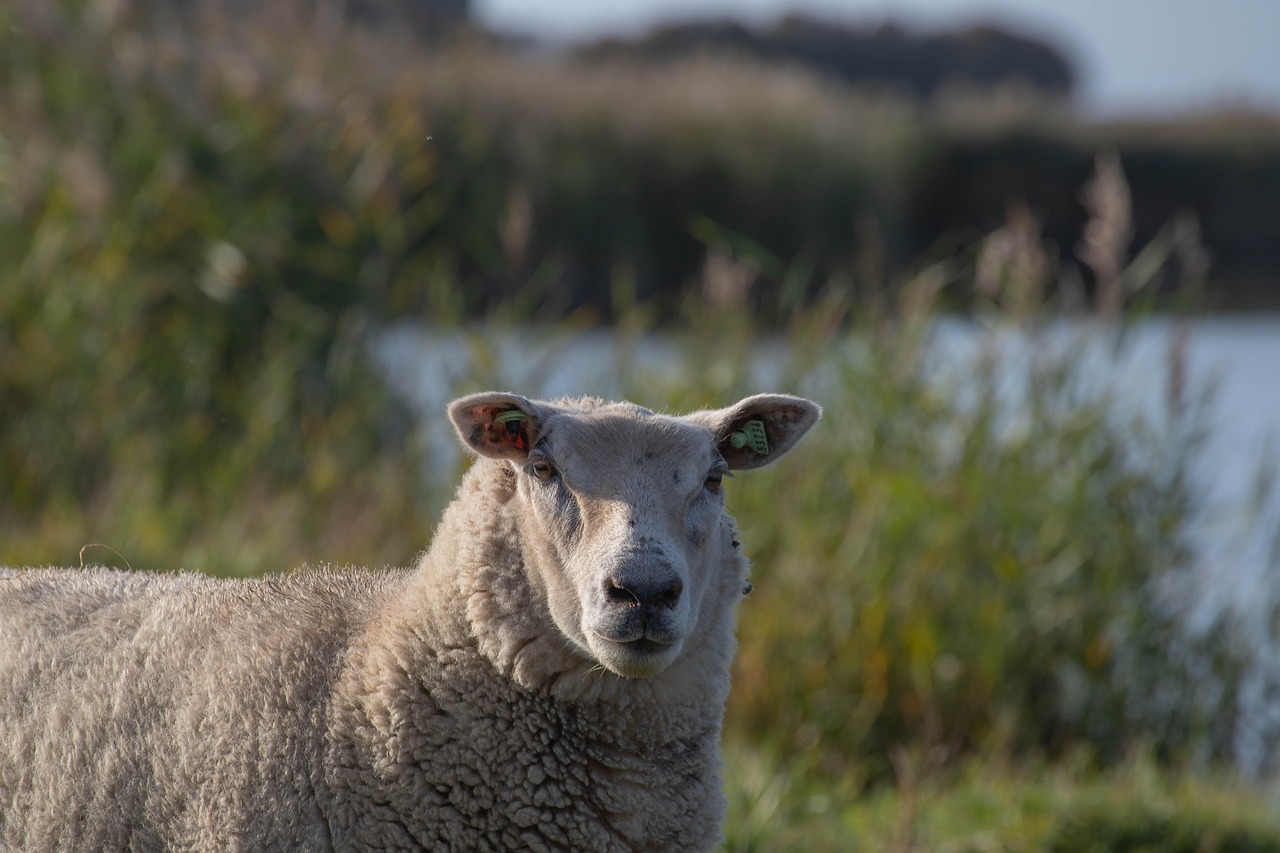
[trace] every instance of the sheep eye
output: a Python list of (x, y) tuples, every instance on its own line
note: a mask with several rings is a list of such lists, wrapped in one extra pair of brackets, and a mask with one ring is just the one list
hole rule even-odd
[(719, 472), (712, 472), (705, 478), (704, 485), (707, 490), (714, 493), (719, 491), (721, 487), (723, 478), (723, 474)]
[(556, 472), (555, 467), (547, 460), (540, 459), (532, 463), (532, 469), (534, 473), (539, 479), (546, 480), (552, 477)]

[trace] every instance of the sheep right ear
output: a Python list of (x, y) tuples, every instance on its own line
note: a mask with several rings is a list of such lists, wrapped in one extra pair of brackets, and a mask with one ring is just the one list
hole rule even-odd
[(723, 457), (731, 470), (753, 469), (771, 464), (793, 447), (821, 417), (822, 408), (808, 399), (782, 394), (761, 394), (747, 398), (728, 408), (693, 413), (686, 418), (709, 428)]
[(465, 445), (479, 455), (490, 458), (524, 460), (539, 437), (543, 417), (537, 406), (527, 399), (518, 395), (499, 392), (487, 392), (467, 396), (454, 401), (448, 408), (449, 417)]

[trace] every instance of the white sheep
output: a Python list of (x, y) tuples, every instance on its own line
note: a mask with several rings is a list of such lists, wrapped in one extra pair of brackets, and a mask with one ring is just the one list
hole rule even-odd
[(0, 848), (7, 850), (706, 850), (721, 842), (725, 804), (720, 782), (720, 730), (734, 648), (733, 613), (746, 588), (746, 567), (720, 486), (729, 471), (766, 465), (791, 448), (821, 415), (815, 403), (787, 395), (758, 395), (722, 410), (667, 417), (631, 404), (589, 400), (534, 402), (512, 394), (484, 393), (454, 401), (448, 412), (462, 439), (478, 456), (415, 570), (317, 569), (255, 580), (216, 580), (193, 574), (149, 575), (103, 570), (0, 570)]

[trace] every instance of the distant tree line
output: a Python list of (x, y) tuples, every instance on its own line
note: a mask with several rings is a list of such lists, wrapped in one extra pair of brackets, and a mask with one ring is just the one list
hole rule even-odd
[[(760, 28), (728, 19), (662, 25), (637, 38), (604, 38), (573, 51), (575, 56), (590, 62), (622, 58), (661, 62), (706, 52), (727, 53), (760, 62), (795, 64), (840, 82), (886, 88), (920, 98), (930, 98), (949, 85), (986, 89), (1014, 83), (1054, 96), (1068, 97), (1073, 93), (1077, 74), (1064, 54), (1045, 42), (987, 24), (933, 33), (916, 33), (891, 23), (875, 27), (856, 27), (794, 14)], [(454, 40), (459, 35), (525, 48), (535, 42), (528, 37), (487, 34), (471, 19), (471, 0), (275, 0), (268, 13), (337, 26), (355, 26), (407, 36), (428, 46)], [(263, 11), (255, 0), (142, 0), (150, 11), (184, 16), (211, 10), (231, 16), (249, 18)]]
[(316, 23), (335, 29), (354, 25), (361, 28), (406, 36), (428, 45), (446, 42), (468, 27), (470, 20), (470, 0), (274, 0), (269, 5), (253, 0), (142, 0), (139, 4), (149, 15), (172, 16), (181, 21), (211, 13), (246, 19), (262, 17), (287, 17), (297, 21)]
[(920, 98), (929, 98), (948, 85), (988, 88), (1006, 84), (1022, 84), (1055, 96), (1071, 96), (1076, 83), (1076, 73), (1066, 56), (1046, 43), (989, 25), (931, 34), (915, 34), (891, 23), (875, 28), (857, 28), (797, 15), (789, 16), (768, 27), (756, 27), (729, 20), (709, 21), (664, 25), (637, 39), (604, 38), (577, 51), (580, 57), (591, 61), (623, 58), (664, 61), (702, 52), (726, 52), (763, 62), (797, 64), (839, 81), (892, 88)]
[[(586, 74), (576, 62), (528, 61), (513, 50), (431, 49), (400, 16), (413, 5), (462, 16), (469, 0), (286, 0), (253, 14), (251, 0), (167, 0), (163, 14), (189, 15), (188, 80), (158, 59), (154, 88), (141, 87), (115, 53), (121, 41), (82, 34), (78, 13), (66, 15), (66, 33), (41, 46), (32, 27), (10, 31), (52, 93), (78, 72), (75, 108), (48, 120), (146, 134), (129, 111), (154, 109), (154, 140), (199, 178), (180, 188), (206, 208), (215, 190), (226, 190), (226, 235), (204, 223), (190, 235), (200, 252), (219, 239), (246, 255), (248, 265), (290, 281), (286, 289), (401, 313), (480, 313), (515, 296), (539, 302), (548, 317), (584, 308), (603, 318), (636, 301), (668, 317), (708, 276), (708, 263), (728, 255), (752, 271), (742, 298), (765, 309), (814, 295), (834, 283), (861, 298), (875, 299), (924, 259), (971, 258), (983, 239), (1020, 210), (1030, 215), (1052, 258), (1078, 267), (1078, 241), (1088, 215), (1080, 196), (1100, 150), (1117, 154), (1131, 193), (1131, 245), (1143, 247), (1175, 219), (1191, 223), (1212, 257), (1207, 299), (1215, 307), (1238, 309), (1280, 305), (1280, 120), (1270, 116), (1212, 115), (1148, 124), (1090, 124), (1063, 110), (1039, 110), (1040, 99), (972, 98), (978, 116), (987, 103), (1013, 103), (1014, 114), (992, 119), (913, 105), (804, 79), (773, 89), (770, 62), (747, 61), (679, 62), (639, 74), (631, 63), (602, 63)], [(759, 50), (839, 58), (838, 44), (849, 48), (849, 68), (880, 50), (897, 62), (925, 55), (934, 81), (948, 79), (947, 66), (971, 68), (969, 79), (996, 79), (999, 62), (963, 45), (1022, 45), (1027, 55), (1057, 56), (1049, 47), (990, 30), (923, 37), (893, 29), (857, 30), (790, 17), (765, 31), (736, 24), (670, 26), (631, 43), (611, 42), (581, 49), (581, 56), (618, 55), (665, 43), (670, 57), (695, 49), (698, 33), (712, 33), (711, 42), (757, 44)], [(204, 68), (240, 67), (240, 39), (220, 39), (204, 14), (220, 9), (246, 27), (271, 25), (273, 37), (256, 40), (261, 84), (245, 89), (236, 74), (209, 76)], [(318, 102), (296, 99), (290, 46), (315, 42), (336, 52)], [(91, 147), (72, 154), (118, 173), (116, 158), (133, 149), (100, 130)], [(118, 24), (122, 31), (138, 29), (166, 0), (140, 0)], [(384, 24), (367, 28), (405, 38), (348, 39), (368, 13)], [(1067, 94), (1074, 76), (1059, 56), (1059, 74), (1035, 77)], [(243, 207), (266, 209), (273, 203), (285, 211), (250, 229)], [(331, 30), (310, 25), (308, 16), (353, 23)], [(197, 112), (189, 106), (205, 90), (214, 100)], [(1081, 289), (1093, 293), (1089, 269), (1080, 269)], [(70, 181), (79, 195), (96, 182)], [(206, 263), (198, 251), (184, 266)], [(104, 198), (125, 205), (120, 190)]]

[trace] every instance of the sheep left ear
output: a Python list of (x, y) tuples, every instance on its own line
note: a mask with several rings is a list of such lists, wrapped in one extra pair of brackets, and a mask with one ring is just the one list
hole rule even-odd
[(821, 417), (821, 407), (805, 398), (779, 394), (762, 394), (746, 398), (728, 408), (694, 413), (686, 417), (710, 429), (720, 452), (731, 470), (747, 470), (771, 464), (792, 448)]
[(465, 445), (479, 455), (491, 458), (521, 460), (526, 458), (541, 433), (543, 413), (535, 404), (522, 396), (500, 392), (490, 392), (470, 395), (454, 401), (447, 407), (450, 418)]

